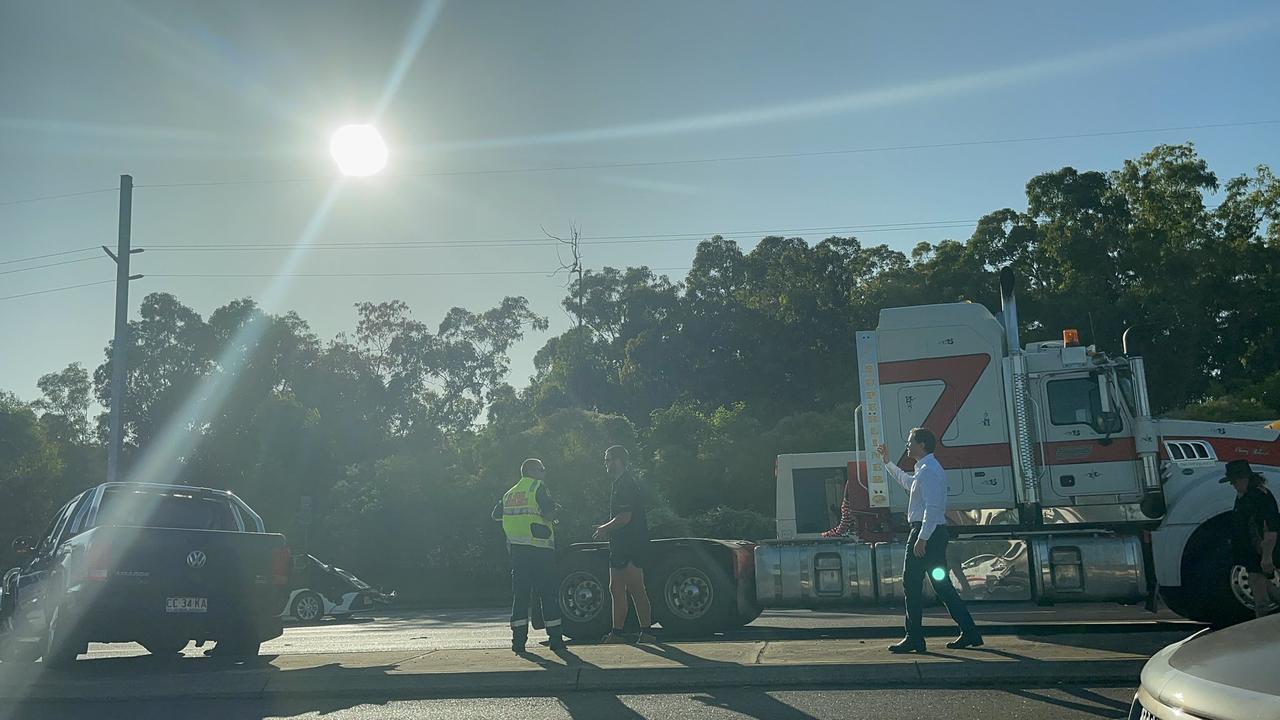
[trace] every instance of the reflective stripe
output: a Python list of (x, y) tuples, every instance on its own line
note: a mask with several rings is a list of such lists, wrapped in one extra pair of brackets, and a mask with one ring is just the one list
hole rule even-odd
[(563, 621), (560, 618), (555, 620), (550, 620), (546, 621), (544, 627), (548, 628), (555, 627), (559, 627)]
[(510, 623), (512, 628), (526, 627), (529, 622), (526, 618), (525, 620), (513, 621)]

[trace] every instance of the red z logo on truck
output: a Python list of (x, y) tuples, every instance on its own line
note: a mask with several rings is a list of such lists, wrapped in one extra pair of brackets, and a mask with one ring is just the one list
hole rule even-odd
[[(884, 386), (912, 382), (939, 380), (944, 383), (944, 390), (924, 421), (923, 426), (933, 431), (938, 439), (935, 455), (944, 466), (950, 468), (987, 467), (1011, 464), (1012, 458), (1008, 443), (945, 447), (941, 439), (953, 422), (991, 361), (991, 355), (980, 353), (968, 355), (889, 362), (879, 364), (880, 385)], [(899, 466), (907, 469), (915, 464), (908, 457)], [(1003, 396), (1000, 400), (1003, 415)]]

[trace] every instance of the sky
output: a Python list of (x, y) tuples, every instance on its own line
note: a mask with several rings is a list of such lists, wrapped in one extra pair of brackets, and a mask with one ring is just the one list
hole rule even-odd
[[(967, 238), (977, 218), (1001, 207), (1025, 208), (1024, 185), (1036, 174), (1057, 169), (1110, 170), (1161, 143), (1192, 141), (1221, 179), (1280, 163), (1280, 10), (1274, 3), (778, 2), (432, 2), (9, 0), (0, 4), (0, 389), (33, 401), (38, 377), (76, 362), (95, 369), (113, 332), (115, 266), (96, 246), (116, 244), (119, 175), (133, 176), (133, 270), (146, 276), (130, 285), (131, 318), (148, 292), (170, 292), (205, 317), (234, 298), (254, 297), (271, 313), (296, 310), (323, 340), (354, 329), (356, 302), (404, 299), (416, 318), (434, 326), (453, 305), (480, 311), (518, 294), (552, 322), (550, 332), (529, 334), (512, 352), (511, 384), (527, 385), (536, 349), (571, 322), (560, 305), (566, 280), (545, 235), (581, 230), (585, 267), (648, 265), (681, 279), (701, 238), (734, 234), (747, 250), (766, 233), (820, 240), (836, 233), (908, 251), (919, 242)], [(380, 128), (391, 151), (387, 170), (371, 178), (341, 180), (328, 153), (329, 136), (341, 125), (368, 122)]]

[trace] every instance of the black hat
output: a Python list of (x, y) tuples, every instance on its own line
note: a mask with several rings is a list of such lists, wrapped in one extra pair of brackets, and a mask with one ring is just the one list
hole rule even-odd
[(1241, 459), (1237, 459), (1226, 462), (1226, 475), (1218, 481), (1221, 483), (1227, 483), (1237, 479), (1246, 479), (1251, 478), (1255, 479), (1259, 482), (1265, 482), (1265, 478), (1258, 474), (1253, 472), (1247, 460)]

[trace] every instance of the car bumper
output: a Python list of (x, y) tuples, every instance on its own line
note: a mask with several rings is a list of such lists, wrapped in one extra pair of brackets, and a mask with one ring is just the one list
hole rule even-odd
[(209, 597), (206, 612), (167, 612), (165, 594), (113, 592), (109, 589), (91, 598), (81, 593), (70, 594), (69, 610), (76, 619), (76, 635), (86, 641), (107, 642), (128, 642), (151, 636), (180, 636), (199, 641), (247, 635), (257, 641), (265, 641), (281, 636), (283, 627), (275, 609), (279, 605), (274, 593), (267, 593), (251, 598)]

